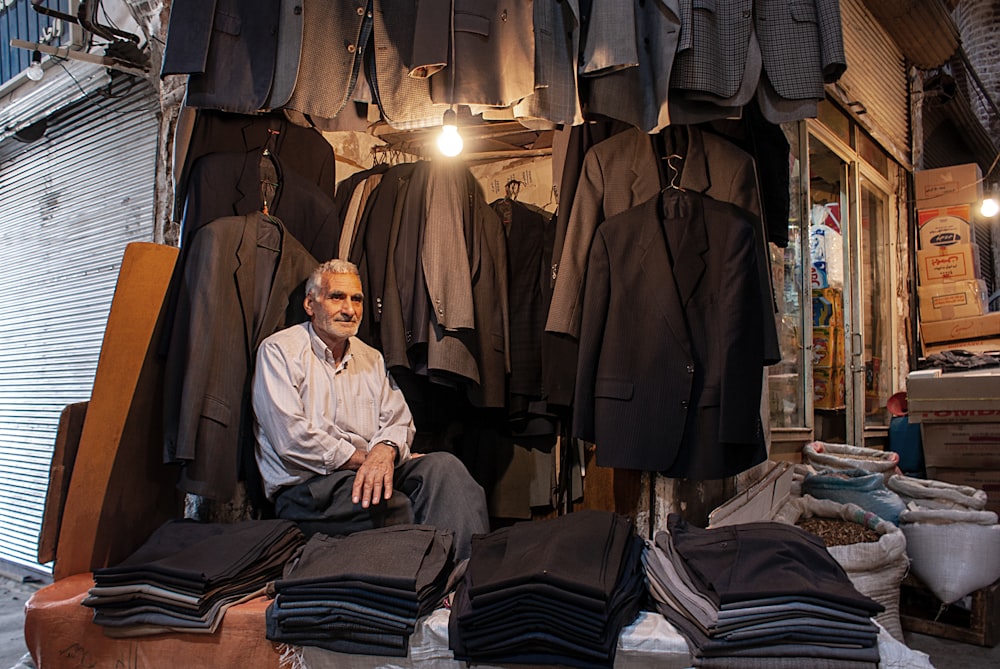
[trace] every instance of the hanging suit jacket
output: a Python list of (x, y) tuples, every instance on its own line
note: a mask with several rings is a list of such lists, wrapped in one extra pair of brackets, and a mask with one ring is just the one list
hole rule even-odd
[[(260, 341), (281, 328), (306, 320), (302, 305), (304, 281), (318, 263), (287, 231), (281, 222), (256, 213), (218, 219), (205, 225), (191, 238), (179, 288), (177, 306), (169, 338), (164, 395), (164, 461), (183, 464), (180, 487), (187, 492), (223, 501), (232, 499), (241, 474), (254, 476), (252, 415), (249, 393), (254, 357)], [(259, 245), (258, 238), (269, 238), (263, 227), (272, 225), (278, 245)]]
[[(587, 39), (586, 52), (591, 58), (582, 64), (584, 75), (591, 74), (586, 102), (588, 111), (624, 121), (646, 132), (655, 132), (670, 124), (668, 103), (671, 74), (680, 31), (677, 0), (659, 0), (634, 3), (635, 13), (623, 11), (621, 0), (599, 0), (595, 5)], [(598, 57), (609, 53), (618, 55), (609, 62)], [(621, 35), (623, 29), (631, 34)]]
[(702, 0), (681, 0), (679, 4), (682, 30), (672, 74), (671, 88), (708, 92), (720, 98), (732, 98), (743, 83), (752, 31), (756, 36), (763, 62), (763, 72), (781, 97), (791, 99), (821, 99), (825, 96), (824, 83), (835, 82), (847, 67), (843, 49), (841, 18), (838, 0), (806, 0), (799, 2), (780, 0), (721, 0), (709, 3)]
[(575, 436), (597, 444), (597, 465), (660, 472), (669, 476), (696, 479), (719, 479), (736, 474), (766, 458), (759, 413), (763, 357), (760, 298), (756, 280), (755, 221), (739, 208), (697, 194), (671, 189), (611, 218), (598, 228), (589, 257), (581, 332), (573, 429)]
[(417, 4), (416, 22), (412, 30), (414, 36), (410, 75), (415, 77), (430, 76), (431, 94), (435, 103), (501, 106), (508, 106), (532, 93), (535, 85), (535, 45), (532, 2), (525, 0), (424, 0)]
[(275, 2), (271, 0), (175, 0), (171, 7), (168, 36), (160, 75), (189, 74), (186, 102), (189, 106), (210, 108), (239, 113), (251, 114), (265, 108), (274, 80), (278, 51), (278, 32), (279, 16), (287, 11), (293, 20), (296, 2)]
[[(596, 230), (605, 219), (647, 200), (661, 190), (660, 180), (650, 136), (633, 127), (591, 147), (587, 154), (568, 221), (561, 218), (556, 225), (565, 226), (563, 235), (557, 227), (556, 239), (563, 242), (545, 331), (564, 333), (577, 338), (581, 336), (580, 324), (584, 278), (587, 270), (587, 255)], [(758, 217), (761, 211), (753, 160), (748, 154), (724, 139), (705, 133), (693, 126), (688, 126), (688, 145), (678, 186), (685, 190), (700, 193), (717, 200), (734, 204)], [(772, 363), (781, 360), (765, 238), (762, 230), (755, 240), (757, 283), (761, 298), (758, 302), (770, 317), (762, 320), (766, 361)]]

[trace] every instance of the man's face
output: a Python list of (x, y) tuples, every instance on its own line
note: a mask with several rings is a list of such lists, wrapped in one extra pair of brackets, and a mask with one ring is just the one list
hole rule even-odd
[(353, 274), (341, 273), (325, 273), (316, 292), (307, 296), (305, 302), (305, 308), (310, 317), (314, 328), (328, 346), (342, 343), (352, 336), (357, 334), (362, 317), (363, 305), (363, 293), (359, 277)]

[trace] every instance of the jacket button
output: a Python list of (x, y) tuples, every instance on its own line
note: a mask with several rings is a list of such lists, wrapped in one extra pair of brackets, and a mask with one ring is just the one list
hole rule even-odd
[(359, 6), (356, 10), (357, 14), (360, 16), (364, 15), (365, 10), (364, 7)]
[(694, 365), (690, 364), (689, 363), (686, 367), (686, 369), (687, 373), (692, 374), (693, 374), (695, 370)]
[(688, 407), (688, 401), (686, 400), (682, 400), (681, 403), (681, 407), (685, 409)]
[(351, 44), (350, 44), (346, 46), (348, 53), (355, 53), (356, 49), (355, 45)]

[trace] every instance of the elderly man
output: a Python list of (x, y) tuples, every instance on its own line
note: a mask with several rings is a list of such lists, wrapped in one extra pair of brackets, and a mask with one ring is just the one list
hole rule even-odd
[(307, 281), (304, 307), (311, 321), (282, 330), (265, 339), (259, 347), (253, 385), (253, 406), (256, 417), (256, 457), (268, 499), (274, 501), (276, 516), (298, 522), (306, 533), (343, 534), (388, 524), (414, 522), (453, 530), (457, 559), (469, 557), (472, 535), (489, 531), (485, 494), (458, 459), (449, 453), (411, 454), (409, 447), (415, 432), (412, 416), (403, 395), (386, 369), (382, 354), (356, 337), (363, 310), (363, 292), (357, 268), (345, 260), (331, 260), (319, 266)]

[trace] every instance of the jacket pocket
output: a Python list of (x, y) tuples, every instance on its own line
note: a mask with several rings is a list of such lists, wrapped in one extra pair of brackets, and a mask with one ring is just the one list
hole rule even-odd
[(798, 22), (818, 23), (818, 20), (815, 4), (811, 2), (790, 2), (789, 8), (792, 19)]
[(721, 392), (718, 386), (709, 386), (704, 388), (699, 399), (698, 406), (700, 407), (719, 406), (721, 402)]
[(600, 378), (595, 381), (595, 397), (623, 400), (630, 400), (633, 396), (634, 390), (634, 386), (633, 382), (625, 379)]
[(203, 400), (201, 415), (206, 418), (225, 426), (230, 425), (231, 415), (229, 405), (225, 402), (211, 395), (206, 395)]

